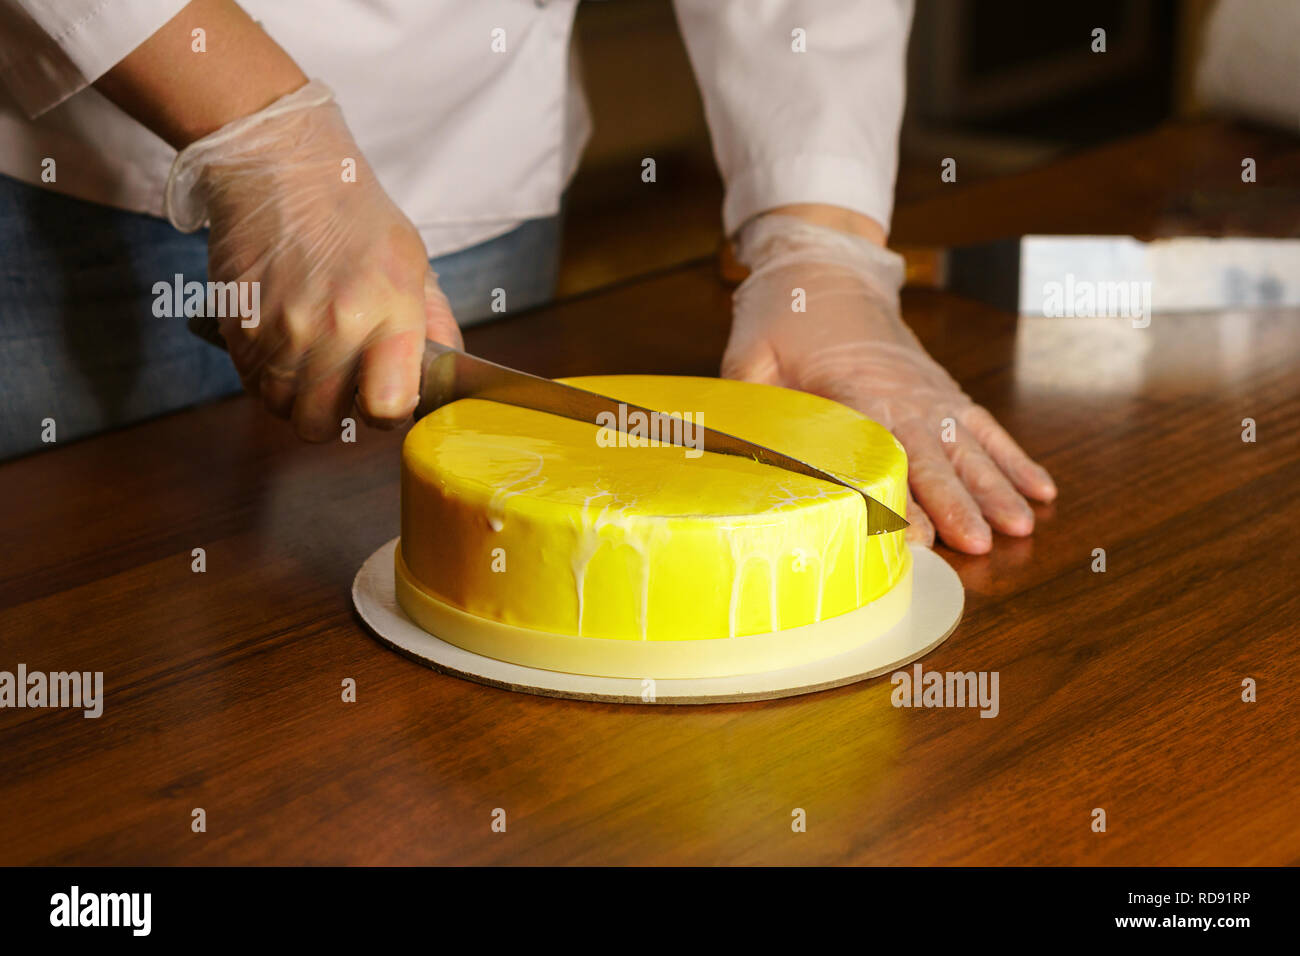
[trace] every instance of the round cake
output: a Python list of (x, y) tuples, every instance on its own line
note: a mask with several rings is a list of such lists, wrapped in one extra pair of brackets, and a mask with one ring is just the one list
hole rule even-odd
[[(845, 651), (899, 621), (910, 603), (910, 559), (902, 531), (868, 536), (863, 497), (848, 488), (748, 460), (654, 440), (653, 426), (630, 433), (488, 401), (461, 400), (434, 410), (411, 429), (403, 445), (401, 537), (395, 558), (398, 604), (422, 629), (475, 653), (527, 666), (598, 676), (655, 678), (727, 676), (790, 667)], [(720, 379), (654, 376), (590, 376), (564, 382), (673, 416), (693, 423), (749, 439), (829, 471), (904, 514), (908, 466), (903, 449), (884, 427), (836, 402), (799, 391)]]

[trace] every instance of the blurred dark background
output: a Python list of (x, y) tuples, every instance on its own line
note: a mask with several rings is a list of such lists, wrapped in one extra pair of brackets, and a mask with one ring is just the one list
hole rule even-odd
[[(959, 155), (959, 185), (1017, 172), (1070, 152), (1133, 135), (1196, 110), (1192, 78), (1199, 38), (1215, 0), (1095, 0), (1083, 5), (1024, 0), (978, 3), (973, 0), (917, 0), (909, 50), (908, 103), (901, 139), (897, 202), (919, 199), (946, 187), (938, 178), (941, 158)], [(713, 161), (700, 99), (669, 0), (583, 0), (577, 13), (576, 34), (595, 130), (569, 198), (560, 294), (572, 294), (713, 253), (719, 245), (722, 189)], [(640, 160), (655, 157), (658, 181), (647, 185), (640, 180)], [(1091, 32), (1096, 27), (1106, 28), (1106, 55), (1090, 52)]]

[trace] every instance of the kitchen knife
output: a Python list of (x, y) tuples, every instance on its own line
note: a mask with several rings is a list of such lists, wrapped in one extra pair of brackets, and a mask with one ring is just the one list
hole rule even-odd
[[(435, 342), (427, 342), (423, 361), (419, 404), (414, 415), (417, 419), (443, 405), (462, 398), (475, 398), (536, 410), (596, 425), (602, 413), (617, 423), (626, 423), (633, 412), (642, 412), (650, 423), (656, 415), (663, 421), (679, 421), (673, 417), (637, 405), (502, 366)], [(910, 523), (879, 501), (843, 479), (783, 453), (692, 422), (681, 421), (681, 428), (657, 428), (661, 441), (695, 435), (704, 451), (741, 457), (847, 487), (861, 494), (867, 506), (868, 536), (904, 530)]]
[[(440, 406), (464, 398), (480, 399), (536, 410), (599, 426), (598, 416), (608, 412), (616, 425), (626, 424), (632, 412), (642, 412), (649, 423), (654, 415), (667, 422), (679, 421), (663, 413), (493, 363), (439, 343), (427, 341), (422, 362), (419, 401), (414, 415), (417, 420)], [(866, 505), (868, 536), (907, 529), (909, 522), (863, 490), (830, 473), (778, 451), (691, 422), (681, 421), (681, 428), (657, 428), (660, 440), (675, 444), (671, 439), (695, 436), (704, 451), (741, 457), (849, 488), (862, 496)], [(188, 323), (191, 332), (218, 347), (226, 348), (215, 318), (193, 316)]]

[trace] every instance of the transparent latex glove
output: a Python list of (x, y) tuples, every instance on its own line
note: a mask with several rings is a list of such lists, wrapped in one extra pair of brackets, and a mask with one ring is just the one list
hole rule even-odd
[(237, 314), (217, 321), (247, 391), (260, 396), (271, 412), (292, 420), (296, 433), (309, 440), (326, 440), (339, 434), (340, 423), (355, 403), (363, 419), (377, 427), (392, 427), (406, 419), (416, 406), (421, 354), (426, 337), (460, 347), (460, 332), (429, 265), (419, 233), (381, 188), (348, 130), (330, 89), (315, 80), (257, 113), (234, 122), (186, 147), (175, 159), (166, 189), (166, 214), (176, 227), (189, 233), (210, 220), (209, 281), (258, 283), (260, 310), (255, 325)]
[[(737, 256), (752, 272), (735, 293), (733, 327), (721, 370), (726, 377), (791, 387), (831, 398), (858, 410), (891, 430), (907, 451), (909, 462), (908, 538), (929, 545), (937, 532), (949, 546), (971, 553), (987, 553), (992, 543), (990, 527), (1009, 535), (1028, 535), (1035, 518), (1025, 498), (1052, 500), (1057, 492), (1049, 474), (1027, 456), (987, 410), (975, 404), (940, 365), (932, 359), (900, 317), (898, 295), (904, 274), (901, 257), (865, 239), (774, 213), (751, 221), (738, 236)], [(801, 289), (806, 311), (795, 311), (799, 293)]]

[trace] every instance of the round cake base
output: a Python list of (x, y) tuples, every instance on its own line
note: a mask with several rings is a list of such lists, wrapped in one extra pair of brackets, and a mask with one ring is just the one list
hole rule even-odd
[(840, 617), (847, 624), (860, 624), (865, 639), (859, 647), (825, 659), (785, 669), (728, 677), (648, 680), (577, 675), (522, 666), (476, 654), (436, 638), (411, 621), (396, 602), (394, 554), (398, 541), (395, 537), (372, 554), (357, 573), (353, 586), (353, 602), (361, 618), (379, 641), (407, 657), (439, 671), (498, 688), (546, 696), (621, 703), (697, 704), (782, 698), (837, 687), (890, 672), (921, 657), (942, 643), (957, 627), (964, 605), (964, 592), (957, 574), (943, 559), (927, 548), (909, 545), (913, 562), (912, 604), (901, 620), (882, 634), (872, 631), (869, 606)]

